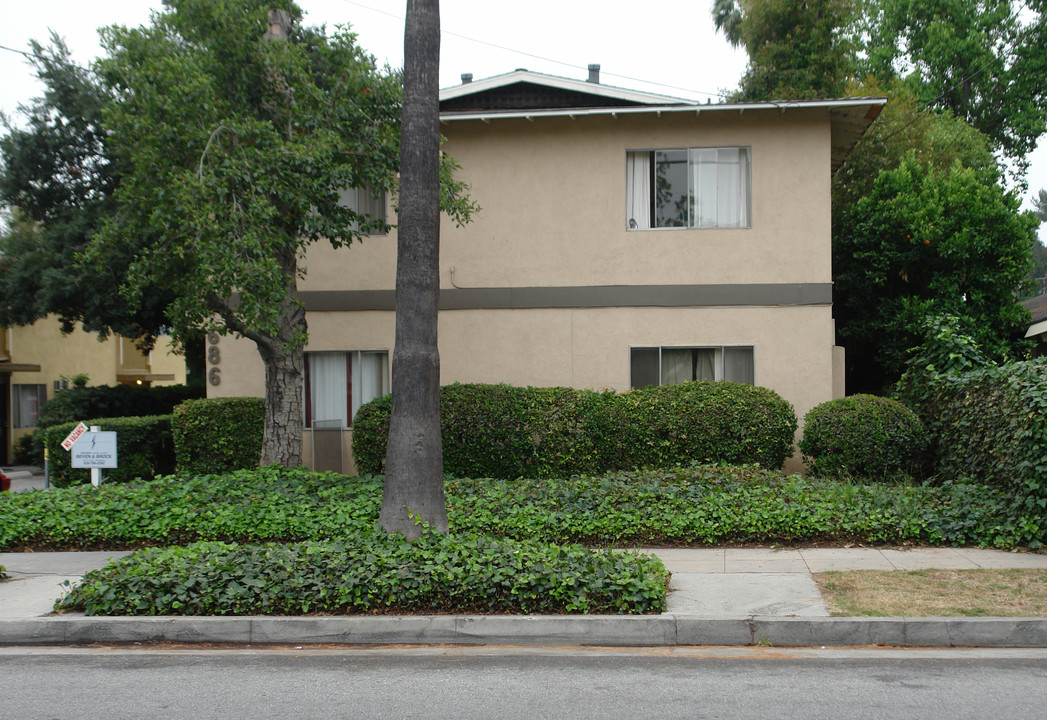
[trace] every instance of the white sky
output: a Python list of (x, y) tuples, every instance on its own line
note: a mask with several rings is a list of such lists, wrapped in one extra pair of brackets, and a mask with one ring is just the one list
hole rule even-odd
[[(521, 68), (585, 80), (589, 63), (600, 63), (602, 83), (704, 101), (715, 94), (735, 89), (747, 63), (744, 51), (732, 49), (713, 29), (711, 14), (712, 0), (648, 0), (641, 5), (634, 0), (533, 0), (515, 5), (487, 0), (443, 0), (441, 7), (442, 38), (441, 59), (441, 88), (459, 84), (462, 72), (480, 79)], [(6, 11), (0, 29), (0, 45), (25, 51), (31, 38), (46, 44), (52, 29), (65, 39), (76, 61), (86, 65), (100, 53), (96, 28), (112, 24), (139, 26), (147, 22), (151, 8), (160, 8), (160, 0), (0, 0)], [(384, 63), (402, 65), (403, 18), (407, 0), (298, 0), (309, 24), (349, 24), (358, 35), (358, 44)], [(18, 107), (42, 92), (23, 56), (0, 49), (0, 109), (11, 119)], [(1034, 152), (1028, 179), (1030, 194), (1047, 186), (1047, 141)]]

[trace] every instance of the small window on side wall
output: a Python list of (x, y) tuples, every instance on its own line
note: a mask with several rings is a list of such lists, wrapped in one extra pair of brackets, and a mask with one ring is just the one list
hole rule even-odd
[(627, 226), (631, 231), (664, 228), (751, 228), (751, 212), (750, 149), (746, 147), (686, 148), (626, 152), (626, 184)]
[(340, 192), (339, 204), (353, 211), (366, 219), (363, 223), (358, 222), (353, 224), (353, 229), (359, 231), (363, 227), (365, 234), (372, 236), (382, 236), (387, 234), (385, 227), (387, 221), (386, 212), (386, 197), (384, 192), (375, 190), (368, 185), (362, 187), (350, 188)]
[(753, 347), (721, 347), (636, 347), (631, 349), (630, 384), (633, 389), (659, 385), (668, 385), (697, 380), (713, 381), (727, 380), (752, 385), (754, 381)]

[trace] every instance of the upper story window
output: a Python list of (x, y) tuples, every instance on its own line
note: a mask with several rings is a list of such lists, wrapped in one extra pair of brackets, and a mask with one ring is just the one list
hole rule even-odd
[(627, 227), (631, 230), (661, 228), (751, 228), (750, 148), (746, 147), (725, 148), (686, 148), (627, 152), (626, 178)]
[[(387, 220), (386, 213), (386, 197), (383, 191), (375, 191), (369, 186), (341, 190), (339, 204), (367, 218), (369, 223), (374, 223), (380, 227), (365, 227), (366, 234), (373, 236), (386, 235), (385, 224)], [(354, 223), (353, 230), (360, 230), (360, 223)]]

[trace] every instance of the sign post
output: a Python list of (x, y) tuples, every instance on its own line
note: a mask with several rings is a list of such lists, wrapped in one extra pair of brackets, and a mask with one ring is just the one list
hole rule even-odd
[(117, 433), (113, 431), (100, 431), (99, 426), (91, 426), (90, 431), (81, 433), (71, 446), (71, 463), (73, 468), (91, 468), (91, 484), (97, 488), (102, 482), (101, 469), (118, 467), (117, 444)]

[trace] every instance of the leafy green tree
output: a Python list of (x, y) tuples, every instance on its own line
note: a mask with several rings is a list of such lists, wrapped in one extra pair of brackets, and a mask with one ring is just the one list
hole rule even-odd
[(1027, 275), (1030, 262), (1029, 249), (1037, 223), (1031, 213), (1018, 213), (1018, 197), (1002, 189), (997, 173), (964, 167), (958, 162), (945, 171), (924, 165), (910, 152), (894, 170), (881, 172), (869, 193), (845, 211), (834, 241), (835, 310), (840, 341), (847, 347), (848, 392), (881, 392), (902, 375), (906, 351), (918, 342), (922, 320), (930, 315), (951, 314), (964, 319), (975, 332), (975, 339), (992, 354), (1004, 357), (1018, 348), (1012, 338), (1028, 316), (1016, 302), (1015, 292)]
[[(361, 214), (339, 202), (340, 190), (356, 186), (392, 192), (398, 163), (401, 95), (399, 74), (379, 71), (348, 30), (302, 27), (302, 10), (289, 2), (285, 12), (266, 0), (166, 0), (164, 12), (154, 13), (150, 25), (135, 29), (112, 27), (102, 33), (108, 56), (98, 66), (114, 97), (104, 116), (111, 146), (122, 167), (116, 211), (97, 236), (90, 255), (100, 267), (116, 248), (147, 238), (129, 274), (129, 296), (141, 303), (148, 287), (159, 283), (174, 295), (166, 312), (177, 337), (198, 328), (246, 337), (255, 343), (265, 367), (266, 411), (261, 463), (295, 466), (301, 463), (302, 371), (307, 325), (296, 287), (305, 270), (300, 262), (308, 246), (323, 239), (340, 248), (385, 225), (382, 219)], [(445, 184), (444, 205), (459, 221), (467, 218), (473, 207), (461, 194), (462, 185)]]
[[(1037, 238), (1032, 242), (1032, 255), (1033, 265), (1025, 295), (1026, 297), (1030, 297), (1042, 294), (1047, 294), (1047, 246)], [(1047, 190), (1041, 188), (1032, 200), (1033, 212), (1041, 224), (1047, 221)]]
[(4, 118), (6, 133), (0, 140), (0, 201), (11, 208), (9, 228), (0, 239), (0, 325), (28, 325), (52, 313), (58, 317), (64, 331), (70, 332), (79, 321), (86, 330), (106, 334), (111, 331), (136, 339), (147, 349), (165, 324), (164, 307), (171, 297), (153, 285), (136, 307), (131, 305), (120, 295), (120, 286), (139, 244), (136, 237), (111, 252), (103, 266), (85, 269), (80, 257), (100, 223), (114, 212), (113, 193), (117, 184), (116, 162), (109, 150), (101, 119), (108, 95), (93, 72), (75, 65), (64, 42), (54, 34), (49, 48), (31, 40), (29, 57), (45, 89), (43, 96), (20, 110), (25, 124), (19, 127)]
[(838, 97), (842, 95), (853, 68), (852, 46), (847, 29), (851, 27), (855, 10), (853, 0), (716, 0), (713, 9), (714, 24), (733, 46), (744, 45), (749, 57), (749, 66), (740, 83), (740, 100), (804, 99)]
[(994, 173), (998, 166), (987, 137), (958, 117), (924, 108), (913, 93), (900, 80), (882, 83), (870, 77), (848, 88), (847, 96), (886, 96), (889, 101), (834, 176), (832, 190), (834, 231), (839, 232), (847, 209), (869, 193), (880, 173), (896, 168), (910, 152), (921, 165), (941, 171), (949, 170), (955, 163), (982, 172)]
[(400, 167), (401, 175), (397, 259), (396, 300), (396, 340), (392, 366), (392, 399), (384, 487), (380, 522), (388, 532), (402, 532), (408, 537), (416, 537), (422, 532), (412, 515), (439, 532), (448, 531), (444, 492), (440, 410), (440, 362), (437, 340), (439, 302), (440, 180), (439, 84), (440, 20), (438, 0), (408, 0), (404, 47), (404, 93)]
[(1043, 189), (1040, 189), (1037, 195), (1033, 198), (1032, 203), (1034, 207), (1034, 212), (1041, 223), (1047, 222), (1047, 190)]
[(1047, 74), (1047, 20), (1044, 16), (1046, 0), (919, 0), (866, 0), (863, 5), (864, 39), (862, 69), (886, 83), (893, 77), (901, 77), (922, 105), (948, 111), (980, 130), (1022, 170), (1039, 137), (1047, 131), (1047, 85), (1042, 81)]

